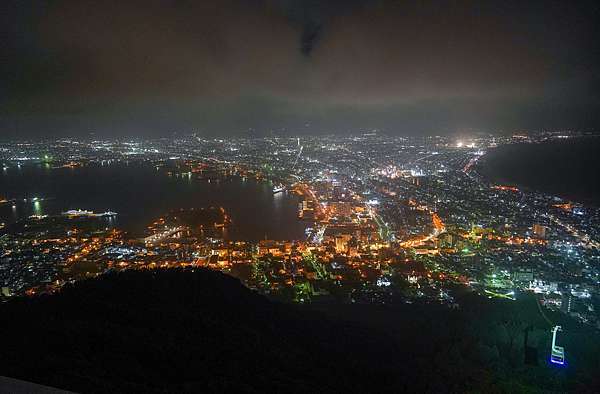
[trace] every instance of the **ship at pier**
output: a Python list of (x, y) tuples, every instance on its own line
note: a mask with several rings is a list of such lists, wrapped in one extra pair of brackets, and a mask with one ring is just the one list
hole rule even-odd
[(93, 211), (77, 209), (75, 210), (69, 210), (65, 212), (62, 213), (63, 216), (66, 216), (70, 218), (83, 217), (112, 217), (117, 215), (117, 213), (116, 212), (108, 211), (100, 213), (94, 213)]

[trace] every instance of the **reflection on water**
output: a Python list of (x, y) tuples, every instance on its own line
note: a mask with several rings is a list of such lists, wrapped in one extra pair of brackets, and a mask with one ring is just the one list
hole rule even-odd
[(5, 220), (8, 222), (14, 222), (18, 220), (17, 206), (16, 205), (12, 205), (11, 210), (12, 217), (11, 219), (13, 220)]
[(39, 201), (35, 201), (33, 204), (33, 211), (34, 215), (43, 215), (43, 212), (41, 206), (41, 202)]
[(42, 165), (25, 165), (20, 169), (10, 169), (0, 173), (0, 196), (18, 200), (14, 208), (10, 202), (0, 206), (0, 222), (14, 222), (32, 215), (55, 215), (71, 209), (81, 209), (102, 212), (109, 210), (117, 212), (119, 216), (111, 219), (113, 224), (137, 235), (142, 233), (145, 226), (172, 209), (215, 206), (223, 206), (232, 219), (233, 225), (224, 231), (224, 236), (230, 239), (242, 239), (255, 240), (267, 237), (273, 239), (299, 239), (303, 237), (304, 224), (297, 219), (297, 198), (291, 194), (280, 193), (273, 195), (272, 188), (268, 183), (236, 177), (229, 177), (211, 181), (196, 179), (192, 174), (181, 177), (170, 177), (152, 166), (129, 164), (114, 164), (71, 169), (49, 169)]

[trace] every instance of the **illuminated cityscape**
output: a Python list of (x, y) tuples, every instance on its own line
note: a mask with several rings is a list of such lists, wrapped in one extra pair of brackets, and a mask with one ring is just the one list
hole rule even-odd
[(3, 0), (0, 9), (0, 393), (358, 393), (600, 393), (600, 59), (600, 2), (592, 0), (553, 1), (241, 0), (196, 1), (144, 0)]
[(44, 205), (55, 196), (18, 195), (5, 190), (3, 200), (4, 210), (25, 211), (24, 206), (32, 206), (31, 215), (3, 224), (2, 235), (1, 275), (3, 297), (52, 292), (67, 283), (113, 270), (164, 267), (199, 266), (221, 271), (241, 279), (247, 286), (273, 298), (293, 302), (391, 303), (424, 300), (460, 308), (454, 293), (466, 290), (485, 296), (513, 300), (524, 294), (533, 294), (544, 308), (562, 312), (585, 324), (600, 327), (598, 318), (600, 210), (546, 194), (490, 182), (477, 171), (487, 149), (525, 139), (535, 143), (564, 137), (559, 133), (472, 138), (464, 141), (445, 137), (409, 138), (386, 137), (375, 131), (351, 137), (318, 137), (209, 140), (192, 136), (172, 140), (108, 141), (80, 141), (68, 139), (38, 143), (15, 142), (2, 144), (3, 174), (19, 173), (26, 167), (40, 167), (48, 171), (70, 171), (74, 176), (81, 167), (114, 167), (124, 172), (123, 162), (154, 168), (156, 177), (182, 178), (189, 182), (204, 183), (228, 178), (251, 179), (272, 188), (273, 198), (292, 197), (298, 206), (296, 219), (306, 230), (293, 239), (242, 239), (228, 236), (236, 222), (223, 207), (199, 207), (180, 211), (178, 206), (149, 222), (142, 233), (130, 234), (112, 222), (123, 212), (94, 213), (85, 207), (57, 212), (46, 212)]

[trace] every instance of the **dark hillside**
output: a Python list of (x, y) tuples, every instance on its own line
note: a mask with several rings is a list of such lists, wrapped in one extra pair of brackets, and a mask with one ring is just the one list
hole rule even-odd
[[(109, 274), (68, 287), (58, 295), (13, 301), (0, 307), (2, 323), (0, 375), (80, 392), (215, 392), (219, 391), (266, 392), (452, 392), (472, 390), (490, 392), (526, 391), (547, 380), (548, 366), (527, 368), (517, 362), (514, 366), (502, 359), (506, 349), (495, 345), (479, 333), (480, 327), (469, 323), (469, 311), (456, 312), (434, 305), (408, 305), (390, 309), (364, 306), (308, 308), (274, 303), (244, 287), (237, 280), (217, 272), (197, 269), (183, 270), (130, 271)], [(587, 374), (579, 384), (588, 389), (594, 383)], [(554, 376), (558, 384), (572, 385), (569, 377)], [(518, 345), (510, 351), (520, 359)], [(534, 370), (540, 377), (528, 377)]]

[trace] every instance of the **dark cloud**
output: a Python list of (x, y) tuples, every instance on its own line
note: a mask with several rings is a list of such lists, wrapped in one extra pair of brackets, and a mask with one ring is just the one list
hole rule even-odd
[(0, 125), (3, 135), (22, 133), (42, 135), (52, 133), (76, 134), (94, 131), (113, 134), (156, 133), (193, 129), (215, 134), (236, 133), (251, 127), (261, 130), (284, 128), (306, 133), (305, 123), (311, 123), (311, 132), (353, 130), (376, 127), (393, 132), (441, 132), (464, 128), (530, 128), (599, 127), (600, 121), (598, 22), (599, 5), (593, 1), (556, 2), (552, 1), (452, 1), (403, 2), (388, 0), (266, 0), (174, 1), (160, 0), (102, 1), (81, 0), (29, 1), (6, 0), (0, 5), (4, 28), (0, 69), (4, 78), (0, 91)]
[(381, 3), (381, 1), (365, 0), (331, 0), (327, 1), (313, 0), (273, 0), (269, 4), (279, 10), (293, 23), (300, 27), (301, 32), (299, 49), (303, 55), (309, 56), (317, 45), (326, 29), (332, 18), (340, 16), (359, 9)]

